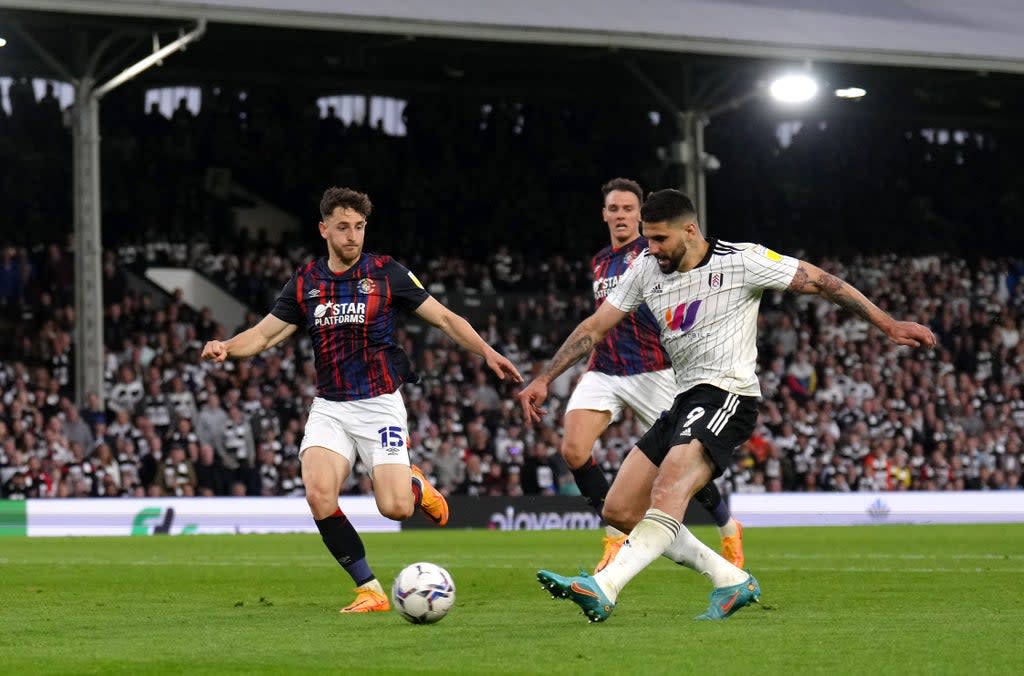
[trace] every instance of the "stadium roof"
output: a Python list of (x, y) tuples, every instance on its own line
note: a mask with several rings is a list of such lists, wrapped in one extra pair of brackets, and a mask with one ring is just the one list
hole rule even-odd
[(800, 0), (635, 0), (627, 4), (599, 0), (445, 0), (441, 2), (426, 0), (115, 0), (0, 0), (1, 8), (158, 18), (197, 18), (234, 23), (462, 39), (594, 46), (767, 58), (818, 59), (834, 62), (1024, 72), (1024, 2), (1017, 0)]
[[(73, 80), (91, 72), (100, 83), (196, 25), (202, 17), (209, 22), (203, 37), (111, 95), (137, 97), (141, 88), (224, 85), (306, 98), (351, 93), (409, 98), (419, 96), (468, 97), (478, 100), (559, 101), (582, 105), (630, 103), (665, 112), (675, 109), (728, 110), (784, 69), (810, 61), (823, 88), (864, 87), (869, 96), (855, 102), (819, 99), (805, 114), (902, 119), (938, 126), (1021, 129), (1020, 103), (1024, 95), (1024, 15), (1024, 0), (976, 0), (969, 15), (951, 0), (640, 0), (625, 6), (601, 0), (372, 0), (0, 0), (0, 33), (9, 43), (0, 52), (0, 74)], [(758, 114), (792, 119), (802, 113), (760, 101)]]

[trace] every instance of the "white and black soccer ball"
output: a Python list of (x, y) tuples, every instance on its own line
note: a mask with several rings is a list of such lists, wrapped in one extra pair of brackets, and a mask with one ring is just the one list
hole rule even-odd
[(416, 624), (426, 624), (438, 622), (448, 613), (455, 601), (455, 586), (451, 576), (444, 568), (430, 562), (418, 562), (408, 566), (401, 571), (393, 582), (391, 595), (393, 607), (404, 619)]

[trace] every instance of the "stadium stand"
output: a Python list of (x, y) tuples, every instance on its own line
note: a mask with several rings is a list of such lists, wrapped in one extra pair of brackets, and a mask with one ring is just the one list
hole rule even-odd
[[(197, 359), (204, 340), (236, 331), (175, 295), (137, 283), (146, 265), (173, 264), (199, 269), (258, 314), (263, 313), (297, 262), (319, 250), (311, 218), (301, 218), (308, 233), (283, 245), (237, 234), (230, 199), (206, 189), (209, 168), (224, 168), (239, 182), (293, 213), (308, 215), (324, 184), (351, 182), (376, 200), (367, 250), (378, 245), (399, 255), (438, 296), (472, 318), (490, 342), (528, 375), (591, 307), (586, 256), (604, 237), (594, 204), (597, 186), (610, 175), (633, 175), (650, 188), (670, 182), (673, 171), (657, 159), (664, 130), (641, 110), (456, 99), (409, 99), (401, 137), (376, 127), (319, 117), (312, 101), (279, 106), (260, 93), (209, 89), (198, 117), (182, 106), (170, 117), (111, 105), (104, 116), (105, 194), (106, 407), (99, 411), (87, 393), (74, 393), (73, 284), (67, 218), (70, 157), (68, 134), (49, 94), (37, 100), (17, 77), (8, 92), (12, 111), (0, 113), (0, 193), (13, 233), (0, 257), (0, 498), (143, 495), (300, 495), (297, 451), (312, 388), (309, 341), (296, 338), (264, 357), (214, 370)], [(853, 282), (893, 313), (930, 324), (942, 344), (932, 359), (894, 348), (857, 320), (811, 298), (777, 295), (763, 300), (760, 357), (764, 398), (760, 428), (725, 478), (732, 491), (997, 490), (1021, 488), (1024, 393), (1024, 261), (1004, 254), (1024, 249), (1014, 188), (1021, 180), (1018, 137), (843, 118), (804, 124), (785, 141), (764, 121), (738, 113), (709, 128), (709, 142), (724, 164), (709, 186), (713, 224), (731, 241), (758, 241), (815, 260)], [(400, 334), (423, 379), (403, 389), (411, 418), (413, 456), (449, 494), (572, 494), (576, 487), (557, 453), (562, 408), (579, 368), (556, 383), (545, 426), (524, 429), (510, 389), (487, 378), (477, 358), (455, 349), (422, 323), (410, 322)], [(629, 414), (602, 437), (595, 455), (610, 477), (642, 431)], [(369, 490), (364, 474), (357, 472), (349, 492)]]

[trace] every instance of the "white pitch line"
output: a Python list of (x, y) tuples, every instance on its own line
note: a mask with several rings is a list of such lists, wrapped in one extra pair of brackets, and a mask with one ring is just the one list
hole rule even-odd
[(766, 566), (754, 566), (754, 572), (758, 574), (762, 571), (773, 572), (791, 572), (796, 571), (823, 572), (874, 573), (929, 573), (979, 574), (1002, 573), (1008, 573), (1019, 574), (1024, 573), (1024, 568), (979, 568), (917, 567), (908, 568), (870, 567), (837, 567), (819, 566), (793, 568)]
[[(754, 573), (771, 572), (831, 572), (835, 573), (924, 574), (944, 573), (955, 574), (982, 574), (1001, 573), (1024, 574), (1024, 567), (1006, 568), (956, 567), (883, 567), (861, 566), (828, 566), (802, 565), (794, 567), (771, 565), (766, 566), (754, 565)], [(183, 565), (183, 561), (155, 560), (149, 559), (130, 561), (106, 559), (75, 559), (69, 560), (35, 559), (15, 560), (0, 557), (0, 565), (76, 566), (80, 565), (103, 566), (163, 567), (168, 566), (177, 567)], [(187, 564), (192, 567), (260, 567), (275, 568), (286, 567), (321, 568), (329, 565), (329, 560), (323, 557), (312, 558), (306, 557), (300, 560), (276, 561), (249, 559), (201, 561), (192, 561)], [(461, 566), (477, 569), (530, 570), (537, 565), (535, 561), (531, 564), (494, 563), (490, 561), (485, 565), (468, 566), (463, 556)], [(379, 567), (391, 565), (402, 565), (400, 561), (378, 557), (374, 564)]]
[[(889, 559), (906, 560), (1024, 560), (1024, 554), (994, 553), (934, 555), (907, 553), (892, 554), (884, 553), (869, 553), (863, 554), (853, 553), (851, 554), (843, 554), (841, 558), (855, 560), (859, 559), (882, 560)], [(833, 559), (837, 558), (837, 554), (821, 554), (794, 552), (757, 554), (759, 559), (785, 559), (806, 560)], [(747, 550), (754, 550), (749, 546)]]

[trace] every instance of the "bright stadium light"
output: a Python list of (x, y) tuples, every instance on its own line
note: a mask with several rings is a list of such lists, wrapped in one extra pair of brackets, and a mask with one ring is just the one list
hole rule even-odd
[(866, 90), (859, 87), (845, 87), (847, 88), (837, 89), (834, 93), (837, 98), (851, 99), (858, 99), (864, 97), (866, 94)]
[(2, 37), (0, 37), (0, 48), (4, 47), (7, 43), (7, 41)]
[(790, 74), (779, 77), (772, 82), (769, 88), (770, 93), (775, 100), (784, 103), (803, 103), (809, 101), (815, 97), (818, 91), (819, 85), (813, 78), (805, 74)]

